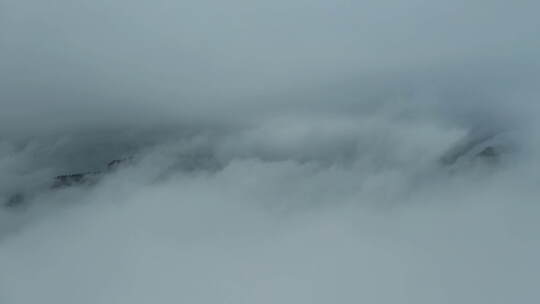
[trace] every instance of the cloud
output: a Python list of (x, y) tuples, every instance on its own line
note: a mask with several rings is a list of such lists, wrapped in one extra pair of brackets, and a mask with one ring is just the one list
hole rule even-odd
[[(104, 126), (118, 126), (188, 122), (245, 121), (270, 113), (289, 111), (323, 111), (332, 104), (342, 104), (342, 112), (355, 105), (363, 110), (365, 103), (389, 103), (407, 93), (433, 93), (432, 99), (443, 98), (442, 104), (476, 105), (495, 102), (497, 96), (513, 93), (516, 85), (533, 84), (538, 78), (537, 40), (535, 30), (539, 24), (533, 13), (537, 4), (528, 0), (511, 5), (498, 1), (424, 2), (395, 0), (354, 2), (300, 1), (236, 1), (226, 5), (211, 1), (155, 1), (151, 3), (120, 1), (96, 2), (59, 0), (50, 5), (35, 2), (3, 1), (1, 38), (2, 50), (2, 100), (8, 110), (2, 111), (3, 131), (34, 133), (49, 129)], [(18, 121), (25, 122), (14, 130)]]
[[(15, 208), (0, 208), (0, 303), (7, 303), (302, 303), (355, 302), (400, 303), (535, 303), (539, 247), (537, 216), (538, 111), (539, 49), (535, 1), (400, 1), (236, 1), (224, 3), (213, 1), (59, 1), (48, 2), (3, 0), (0, 4), (0, 198), (3, 205), (17, 194), (24, 194), (24, 203)], [(466, 158), (456, 166), (442, 166), (439, 159), (468, 136), (499, 131), (505, 136), (495, 138), (512, 147), (494, 163)], [(100, 171), (96, 184), (50, 189), (57, 175)], [(131, 159), (115, 170), (108, 169), (106, 164), (115, 159)]]

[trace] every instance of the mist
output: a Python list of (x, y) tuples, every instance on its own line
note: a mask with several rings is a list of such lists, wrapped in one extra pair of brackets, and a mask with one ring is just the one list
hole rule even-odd
[(535, 1), (440, 0), (326, 1), (168, 1), (0, 0), (0, 231), (0, 304), (52, 303), (407, 303), (536, 303), (540, 268), (538, 185), (540, 157), (538, 85), (540, 78), (539, 4)]

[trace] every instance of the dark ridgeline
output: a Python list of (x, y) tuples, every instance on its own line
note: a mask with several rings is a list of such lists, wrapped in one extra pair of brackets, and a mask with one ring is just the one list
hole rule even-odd
[[(509, 142), (501, 141), (498, 137), (503, 132), (492, 131), (488, 132), (470, 132), (467, 136), (457, 143), (442, 156), (439, 160), (443, 166), (453, 166), (459, 163), (469, 163), (479, 160), (489, 164), (495, 165), (504, 153), (508, 151), (511, 145)], [(79, 186), (88, 186), (95, 185), (106, 174), (112, 172), (120, 167), (133, 162), (133, 156), (109, 161), (103, 171), (98, 171), (66, 174), (54, 177), (52, 183), (47, 189), (53, 190), (70, 187)], [(169, 170), (193, 171), (197, 169), (216, 170), (220, 168), (219, 162), (210, 154), (201, 153), (194, 155), (183, 155), (178, 163)], [(27, 198), (23, 191), (19, 191), (9, 197), (4, 206), (8, 208), (15, 208), (24, 204)]]
[(446, 152), (440, 159), (441, 163), (446, 166), (451, 166), (464, 161), (469, 161), (481, 160), (491, 164), (495, 163), (500, 159), (503, 154), (512, 148), (510, 143), (500, 139), (503, 132), (497, 131), (480, 133), (472, 132)]
[[(98, 171), (79, 173), (75, 173), (55, 176), (51, 184), (48, 188), (52, 190), (75, 186), (90, 185), (96, 184), (103, 175), (112, 171), (123, 165), (124, 165), (133, 160), (132, 156), (127, 158), (116, 159), (108, 163), (106, 169), (102, 171)], [(9, 197), (4, 206), (8, 208), (15, 208), (22, 205), (26, 200), (26, 195), (22, 192), (17, 192)]]

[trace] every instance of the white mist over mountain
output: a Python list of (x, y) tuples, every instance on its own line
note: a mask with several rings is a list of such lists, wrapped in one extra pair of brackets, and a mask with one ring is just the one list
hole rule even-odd
[[(540, 71), (537, 1), (401, 1), (207, 1), (38, 1), (0, 0), (0, 249), (0, 304), (55, 303), (347, 303), (536, 303), (540, 268), (536, 257), (540, 254), (538, 189), (540, 154), (538, 90)], [(489, 139), (465, 152), (469, 140)]]

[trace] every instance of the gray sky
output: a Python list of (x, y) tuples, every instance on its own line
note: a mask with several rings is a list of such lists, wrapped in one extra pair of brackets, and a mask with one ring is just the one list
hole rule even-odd
[(243, 121), (269, 113), (295, 111), (349, 111), (351, 107), (361, 108), (367, 103), (392, 103), (395, 98), (415, 99), (416, 95), (435, 94), (426, 98), (447, 108), (448, 115), (464, 107), (494, 108), (496, 103), (508, 103), (532, 106), (511, 95), (522, 86), (533, 87), (538, 79), (538, 50), (540, 46), (536, 31), (540, 25), (535, 13), (538, 9), (537, 1), (405, 1), (399, 0), (371, 1), (234, 1), (226, 4), (213, 1), (75, 1), (58, 0), (53, 2), (3, 0), (0, 33), (2, 94), (0, 98), (5, 106), (0, 118), (4, 129), (23, 130), (17, 122), (23, 119), (29, 132), (50, 128), (102, 125), (172, 123), (190, 120), (210, 122), (221, 120)]

